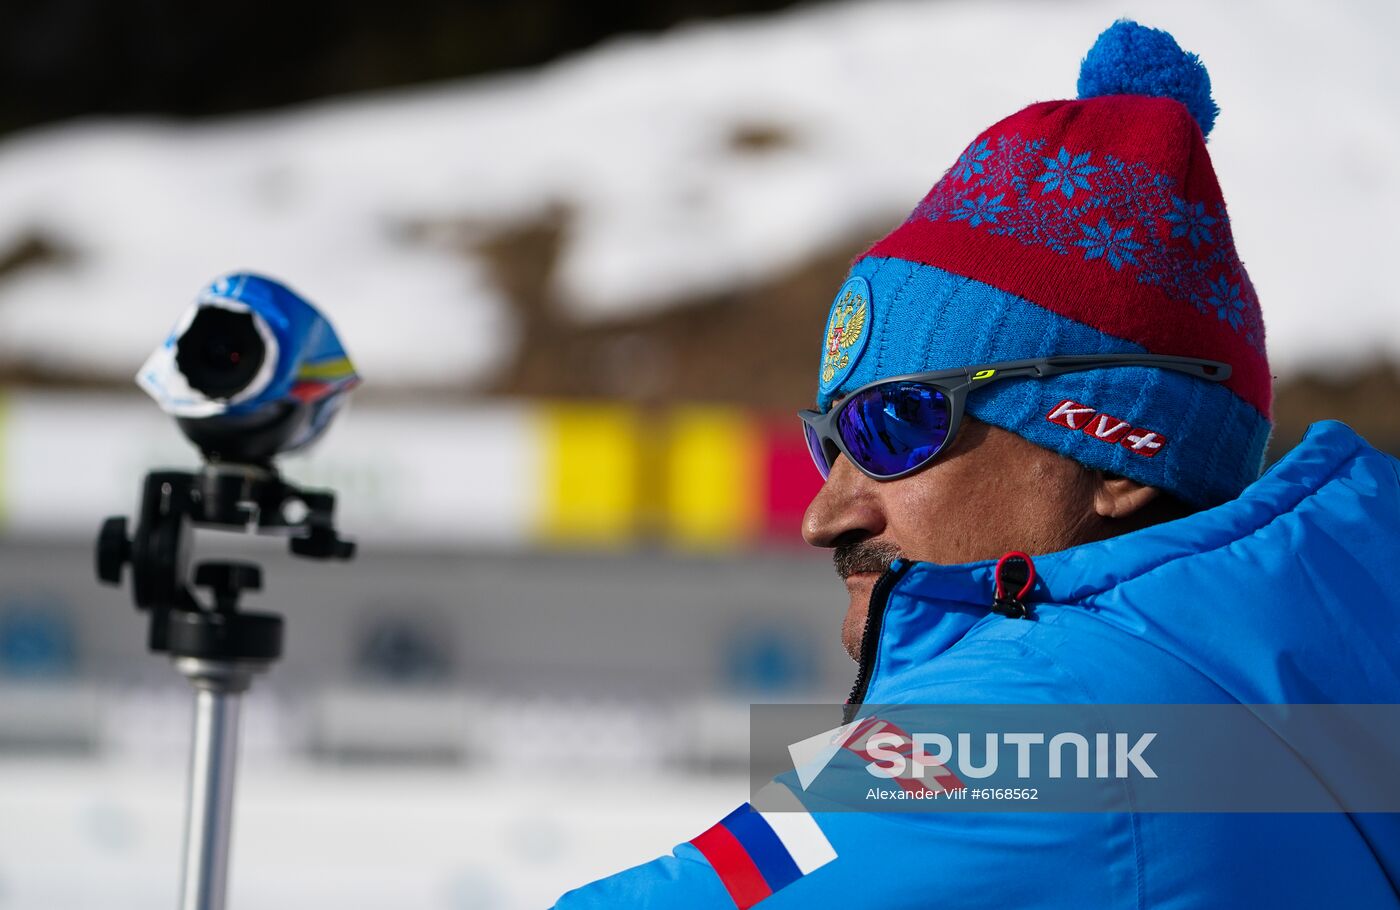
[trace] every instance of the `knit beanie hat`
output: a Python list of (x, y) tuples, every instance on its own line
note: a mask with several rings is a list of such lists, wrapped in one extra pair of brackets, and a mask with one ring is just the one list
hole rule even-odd
[[(880, 378), (994, 362), (1052, 356), (1147, 352), (1218, 360), (1233, 367), (1224, 384), (1154, 367), (1117, 367), (1036, 379), (1009, 379), (971, 393), (967, 413), (1077, 461), (1163, 490), (1204, 508), (1231, 499), (1258, 477), (1271, 427), (1271, 384), (1259, 301), (1234, 247), (1228, 216), (1204, 141), (1217, 117), (1207, 73), (1197, 56), (1183, 51), (1169, 34), (1124, 20), (1102, 33), (1081, 65), (1077, 100), (1038, 102), (993, 125), (973, 141), (901, 225), (858, 257), (827, 318), (819, 380), (818, 408)], [(858, 320), (842, 317), (864, 302), (869, 316)]]

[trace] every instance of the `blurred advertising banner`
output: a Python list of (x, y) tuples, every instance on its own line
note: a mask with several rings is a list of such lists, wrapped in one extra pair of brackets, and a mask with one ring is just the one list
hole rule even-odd
[[(318, 447), (280, 463), (288, 477), (301, 484), (335, 488), (346, 530), (364, 541), (410, 545), (588, 548), (619, 548), (658, 543), (684, 550), (722, 550), (758, 544), (797, 545), (801, 514), (821, 483), (804, 448), (796, 418), (712, 405), (649, 409), (605, 403), (522, 402), (428, 406), (354, 405)], [(135, 395), (24, 390), (0, 394), (0, 531), (7, 535), (66, 538), (94, 533), (103, 516), (131, 512), (143, 473), (155, 467), (192, 467), (199, 458), (167, 417)]]

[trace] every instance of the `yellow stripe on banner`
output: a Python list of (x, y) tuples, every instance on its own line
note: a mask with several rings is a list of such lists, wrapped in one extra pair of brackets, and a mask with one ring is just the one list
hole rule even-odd
[(637, 529), (640, 479), (640, 427), (636, 415), (626, 408), (604, 405), (559, 405), (545, 409), (545, 491), (541, 533), (551, 542), (571, 544), (618, 544), (627, 542)]
[(695, 407), (676, 410), (670, 420), (665, 466), (666, 526), (668, 537), (679, 546), (706, 549), (730, 547), (744, 543), (759, 525), (761, 509), (761, 434), (751, 420), (741, 412), (732, 409)]

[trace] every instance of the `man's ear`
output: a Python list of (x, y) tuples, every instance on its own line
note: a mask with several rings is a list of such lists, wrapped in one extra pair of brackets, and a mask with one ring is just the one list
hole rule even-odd
[(1095, 510), (1102, 519), (1124, 519), (1138, 516), (1162, 496), (1158, 489), (1121, 476), (1104, 472), (1098, 472), (1098, 483), (1095, 493)]

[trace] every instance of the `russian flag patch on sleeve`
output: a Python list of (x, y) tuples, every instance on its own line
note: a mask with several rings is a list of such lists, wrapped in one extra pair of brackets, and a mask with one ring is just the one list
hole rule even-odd
[(792, 802), (794, 812), (760, 812), (749, 803), (744, 804), (690, 842), (713, 867), (739, 910), (746, 910), (800, 878), (834, 860), (837, 854), (815, 820), (800, 805), (790, 791), (778, 783), (769, 787), (780, 787)]

